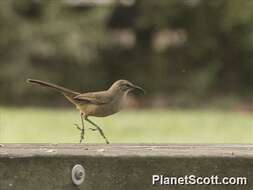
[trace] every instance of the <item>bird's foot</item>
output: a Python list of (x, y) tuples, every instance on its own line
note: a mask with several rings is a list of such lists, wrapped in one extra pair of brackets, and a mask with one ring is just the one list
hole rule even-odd
[(74, 124), (77, 129), (81, 131), (80, 135), (80, 139), (79, 143), (81, 144), (84, 139), (84, 135), (85, 131), (84, 130), (84, 126), (82, 126), (82, 129), (78, 124)]

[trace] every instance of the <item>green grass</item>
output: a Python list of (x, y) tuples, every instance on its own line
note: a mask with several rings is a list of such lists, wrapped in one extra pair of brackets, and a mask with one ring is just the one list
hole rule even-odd
[[(253, 143), (253, 116), (249, 113), (244, 113), (224, 111), (206, 110), (187, 110), (183, 111), (163, 110), (142, 110), (138, 111), (125, 111), (106, 118), (92, 118), (98, 125), (102, 126), (106, 135), (111, 142), (116, 143)], [(79, 115), (77, 111), (71, 110), (43, 109), (37, 108), (0, 108), (0, 143), (75, 143), (79, 141), (79, 131), (74, 127), (73, 123), (80, 123)], [(86, 142), (91, 143), (101, 143), (105, 142), (101, 138), (98, 133), (89, 130), (86, 134)], [(86, 126), (91, 126), (87, 122)]]

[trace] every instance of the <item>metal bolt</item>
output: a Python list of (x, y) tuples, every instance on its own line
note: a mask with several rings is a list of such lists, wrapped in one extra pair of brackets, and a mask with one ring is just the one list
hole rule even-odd
[(75, 174), (76, 179), (80, 180), (83, 176), (84, 174), (82, 170), (78, 169)]
[(79, 164), (75, 165), (72, 169), (72, 176), (71, 174), (72, 178), (72, 182), (76, 185), (81, 185), (83, 183), (85, 176), (85, 171), (82, 165)]

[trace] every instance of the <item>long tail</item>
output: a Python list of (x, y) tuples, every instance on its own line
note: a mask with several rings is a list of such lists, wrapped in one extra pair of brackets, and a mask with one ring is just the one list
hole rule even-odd
[(74, 96), (79, 94), (81, 93), (76, 92), (66, 88), (59, 86), (55, 84), (50, 83), (39, 80), (33, 79), (27, 79), (28, 84), (29, 83), (32, 83), (40, 85), (46, 87), (56, 90), (62, 93), (66, 96)]

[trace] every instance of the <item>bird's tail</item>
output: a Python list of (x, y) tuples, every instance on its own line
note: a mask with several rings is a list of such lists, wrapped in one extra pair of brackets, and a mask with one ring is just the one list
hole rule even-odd
[(47, 82), (41, 81), (42, 80), (31, 79), (27, 79), (27, 82), (30, 83), (38, 84), (39, 85), (53, 89), (62, 93), (66, 96), (74, 96), (80, 94), (80, 93), (74, 91), (63, 87), (59, 86), (58, 85)]

